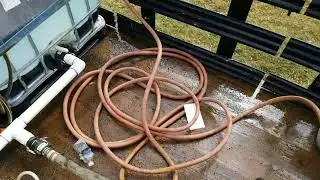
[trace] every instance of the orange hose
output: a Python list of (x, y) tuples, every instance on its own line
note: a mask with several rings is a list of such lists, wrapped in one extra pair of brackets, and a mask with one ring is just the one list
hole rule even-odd
[[(68, 128), (76, 138), (85, 140), (88, 144), (94, 147), (101, 148), (113, 159), (123, 167), (120, 172), (120, 179), (125, 179), (125, 169), (143, 173), (158, 173), (173, 172), (173, 179), (178, 179), (178, 175), (177, 170), (195, 165), (204, 161), (210, 158), (219, 152), (226, 143), (231, 133), (233, 123), (237, 122), (243, 118), (258, 109), (268, 105), (285, 101), (297, 101), (310, 107), (315, 113), (320, 122), (320, 110), (313, 102), (302, 97), (294, 96), (286, 96), (274, 98), (267, 101), (247, 110), (236, 117), (232, 118), (231, 114), (226, 106), (222, 103), (210, 97), (204, 97), (207, 88), (208, 80), (206, 71), (202, 64), (194, 57), (184, 52), (175, 49), (167, 48), (163, 48), (160, 40), (155, 32), (140, 15), (127, 0), (123, 0), (127, 6), (144, 25), (154, 38), (157, 43), (157, 48), (151, 48), (122, 54), (111, 59), (102, 68), (86, 73), (74, 82), (67, 92), (64, 99), (63, 110), (64, 119)], [(175, 164), (168, 153), (164, 150), (156, 139), (157, 136), (166, 138), (177, 141), (189, 141), (203, 139), (215, 135), (223, 130), (227, 130), (222, 139), (216, 147), (202, 157), (183, 163)], [(98, 92), (101, 102), (97, 107), (94, 118), (94, 127), (96, 139), (91, 138), (81, 131), (76, 122), (75, 111), (76, 104), (84, 88), (97, 77)], [(175, 58), (190, 64), (197, 70), (199, 77), (199, 84), (196, 91), (192, 91), (184, 85), (176, 81), (156, 75), (162, 56)], [(212, 102), (217, 104), (226, 112), (226, 123), (204, 133), (188, 135), (180, 134), (194, 124), (200, 112), (200, 102)], [(111, 100), (111, 96), (123, 89), (135, 84), (145, 88), (142, 105), (141, 120), (138, 120), (118, 109)], [(140, 133), (124, 140), (109, 142), (105, 142), (100, 132), (99, 123), (99, 119), (102, 108), (105, 108), (117, 120), (129, 128), (139, 130)], [(146, 169), (137, 167), (129, 164), (131, 160), (142, 147), (149, 142), (152, 144), (168, 163), (168, 167), (153, 169)], [(196, 113), (191, 122), (184, 126), (176, 128), (169, 128), (169, 126), (185, 115), (182, 104), (162, 117), (159, 117), (160, 107), (162, 98), (167, 98), (177, 100), (185, 100), (186, 103), (195, 103), (196, 107)], [(147, 56), (156, 57), (156, 61), (150, 74), (140, 69), (133, 67), (125, 67), (114, 70), (108, 69), (113, 65), (131, 58), (140, 56)], [(125, 161), (121, 159), (112, 152), (111, 149), (124, 147), (139, 143), (129, 155)], [(161, 91), (158, 84), (162, 82), (169, 83), (180, 88), (186, 94), (180, 95), (175, 95)], [(150, 92), (155, 93), (157, 102), (155, 111), (151, 120), (147, 119), (147, 102)], [(109, 90), (109, 85), (115, 75), (129, 81)], [(134, 78), (123, 73), (127, 71), (134, 72), (141, 76), (138, 78)], [(103, 80), (105, 75), (108, 75), (104, 83)]]

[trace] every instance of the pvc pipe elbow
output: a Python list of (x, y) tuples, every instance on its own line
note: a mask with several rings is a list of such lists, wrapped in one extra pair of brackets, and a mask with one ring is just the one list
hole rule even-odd
[(78, 58), (77, 59), (76, 63), (72, 66), (70, 68), (75, 70), (78, 75), (84, 70), (86, 65), (85, 62)]
[(66, 54), (64, 57), (64, 62), (68, 64), (69, 65), (71, 65), (70, 69), (76, 70), (74, 71), (79, 75), (84, 69), (86, 65), (84, 61), (77, 57), (71, 54)]

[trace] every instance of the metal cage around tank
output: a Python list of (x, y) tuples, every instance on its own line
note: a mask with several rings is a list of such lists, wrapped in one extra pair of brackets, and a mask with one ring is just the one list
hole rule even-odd
[[(12, 30), (2, 34), (4, 36), (1, 40), (0, 47), (0, 93), (6, 91), (8, 80), (8, 72), (6, 64), (3, 58), (8, 58), (13, 66), (14, 87), (9, 100), (10, 105), (13, 107), (20, 105), (27, 97), (52, 76), (58, 69), (48, 54), (50, 49), (57, 44), (66, 46), (76, 52), (102, 27), (96, 27), (96, 22), (100, 20), (98, 14), (98, 8), (100, 4), (99, 0), (48, 0), (35, 5), (35, 0), (23, 3), (20, 8), (24, 8), (28, 7), (31, 15), (19, 24), (13, 26)], [(13, 12), (5, 12), (7, 16), (19, 15), (19, 8), (11, 10)], [(43, 9), (37, 10), (40, 6)], [(43, 2), (43, 8), (41, 5)]]

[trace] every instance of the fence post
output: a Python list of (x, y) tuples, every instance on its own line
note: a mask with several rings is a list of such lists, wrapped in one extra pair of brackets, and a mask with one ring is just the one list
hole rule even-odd
[(320, 75), (317, 76), (317, 77), (310, 86), (309, 89), (310, 90), (320, 95)]
[[(250, 10), (253, 0), (232, 0), (230, 5), (229, 7), (228, 16), (236, 19), (239, 21), (245, 22), (246, 19)], [(221, 36), (221, 38), (218, 46), (217, 53), (218, 54), (230, 59), (232, 57), (236, 47), (237, 43), (235, 40), (227, 37)]]
[(143, 7), (141, 7), (141, 12), (142, 16), (148, 23), (154, 30), (155, 28), (155, 16), (156, 16), (154, 11), (151, 9)]

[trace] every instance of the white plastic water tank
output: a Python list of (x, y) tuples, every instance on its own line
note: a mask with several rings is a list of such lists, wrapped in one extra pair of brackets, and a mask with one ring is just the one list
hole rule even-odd
[(7, 81), (8, 77), (8, 72), (6, 63), (3, 57), (4, 56), (0, 56), (0, 85), (3, 84), (3, 87), (1, 88), (5, 88), (6, 87), (5, 82)]
[[(6, 51), (7, 56), (13, 66), (14, 72), (14, 80), (18, 80), (23, 81), (23, 76), (26, 75), (33, 70), (39, 65), (46, 66), (41, 61), (43, 57), (53, 45), (62, 43), (64, 45), (69, 44), (76, 49), (81, 48), (81, 45), (88, 41), (89, 38), (95, 33), (101, 29), (104, 25), (96, 29), (92, 16), (99, 6), (99, 0), (69, 0), (65, 1), (49, 0), (44, 2), (43, 7), (47, 6), (52, 13), (49, 17), (45, 17), (45, 20), (28, 31), (30, 22), (26, 24), (27, 28), (22, 28), (22, 30), (26, 32), (23, 37), (7, 50)], [(8, 76), (7, 67), (2, 55), (0, 53), (0, 91), (4, 90), (7, 86)], [(76, 29), (79, 28), (85, 23), (91, 21), (91, 30), (84, 36), (80, 39)], [(22, 11), (24, 6), (29, 6), (27, 1), (9, 11), (15, 11), (19, 14), (19, 7)], [(4, 53), (3, 48), (6, 43), (0, 38), (0, 50)], [(6, 39), (13, 39), (22, 37), (20, 33)], [(44, 8), (43, 12), (44, 16), (49, 10)], [(43, 2), (39, 0), (33, 0), (28, 3), (35, 3), (35, 1)], [(29, 89), (28, 83), (25, 83)], [(51, 8), (53, 4), (55, 7)]]

